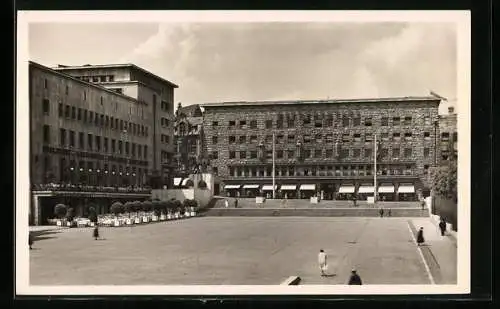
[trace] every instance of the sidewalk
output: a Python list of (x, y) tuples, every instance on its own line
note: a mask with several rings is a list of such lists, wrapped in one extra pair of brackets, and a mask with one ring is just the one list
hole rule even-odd
[(44, 226), (29, 226), (29, 231), (32, 232), (40, 232), (47, 231), (64, 229), (68, 229), (68, 227), (64, 227), (52, 225), (46, 225)]
[(433, 222), (431, 218), (412, 218), (411, 221), (417, 231), (422, 226), (424, 229), (424, 235), (426, 246), (421, 247), (422, 251), (436, 284), (457, 284), (457, 241), (456, 236), (449, 233), (447, 230), (447, 236), (441, 236), (438, 226)]

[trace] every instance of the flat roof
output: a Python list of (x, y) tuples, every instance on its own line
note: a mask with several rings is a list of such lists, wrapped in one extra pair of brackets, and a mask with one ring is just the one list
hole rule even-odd
[(58, 71), (71, 70), (96, 69), (128, 68), (132, 68), (142, 72), (170, 85), (175, 88), (179, 88), (179, 86), (161, 77), (134, 64), (130, 63), (124, 64), (115, 64), (93, 65), (84, 65), (78, 66), (60, 65), (56, 67), (51, 68)]
[(295, 105), (318, 104), (331, 104), (354, 103), (376, 103), (399, 102), (431, 101), (441, 102), (440, 98), (433, 96), (408, 96), (406, 97), (373, 98), (349, 99), (338, 99), (316, 100), (290, 100), (268, 101), (235, 101), (229, 102), (207, 103), (201, 104), (199, 105), (205, 108), (215, 107), (238, 106), (262, 106), (283, 104), (284, 105)]

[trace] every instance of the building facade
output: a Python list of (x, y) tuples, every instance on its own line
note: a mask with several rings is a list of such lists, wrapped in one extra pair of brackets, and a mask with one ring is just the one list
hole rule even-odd
[[(141, 95), (131, 96), (129, 91), (118, 91), (109, 88), (112, 83), (126, 78), (122, 70), (129, 70), (129, 78), (134, 78), (135, 67), (106, 68), (102, 70), (87, 66), (89, 74), (102, 74), (106, 76), (101, 82), (90, 82), (72, 74), (79, 72), (79, 68), (68, 72), (61, 69), (52, 69), (30, 61), (29, 67), (30, 129), (30, 178), (32, 186), (33, 198), (30, 218), (34, 224), (44, 224), (46, 218), (52, 215), (54, 205), (59, 202), (69, 204), (80, 216), (85, 210), (84, 206), (91, 199), (101, 204), (100, 212), (106, 212), (110, 199), (117, 200), (145, 199), (150, 196), (150, 188), (155, 171), (162, 171), (160, 156), (166, 152), (173, 153), (173, 145), (161, 145), (160, 136), (169, 135), (173, 140), (173, 125), (169, 128), (162, 128), (157, 125), (163, 117), (172, 119), (172, 105), (162, 102), (173, 102), (173, 90), (176, 86), (172, 84), (165, 88), (169, 94), (161, 97), (138, 82), (131, 82)], [(163, 177), (168, 178), (168, 174), (164, 172)]]
[(174, 132), (174, 143), (176, 146), (176, 152), (174, 156), (174, 163), (178, 176), (186, 175), (190, 173), (194, 173), (201, 172), (206, 169), (207, 162), (204, 150), (203, 115), (202, 111), (199, 105), (191, 105), (184, 107), (179, 102), (176, 114)]
[[(416, 199), (418, 191), (427, 189), (429, 168), (435, 164), (436, 145), (439, 98), (433, 97), (405, 97), (381, 99), (262, 102), (231, 102), (202, 104), (205, 110), (203, 120), (206, 150), (210, 158), (211, 171), (220, 177), (223, 183), (224, 194), (232, 196), (243, 196), (268, 195), (272, 192), (273, 156), (273, 138), (274, 134), (275, 180), (277, 197), (306, 198), (316, 195), (324, 199), (340, 199), (351, 198), (354, 193), (362, 200), (377, 190), (379, 197), (384, 200), (399, 200)], [(377, 188), (374, 188), (374, 179), (375, 139), (377, 144)]]
[(457, 150), (458, 137), (457, 134), (457, 115), (453, 107), (448, 107), (448, 114), (443, 115), (439, 115), (438, 125), (439, 127), (439, 146), (440, 155), (437, 159), (437, 161), (443, 164), (451, 160), (457, 160), (458, 153)]

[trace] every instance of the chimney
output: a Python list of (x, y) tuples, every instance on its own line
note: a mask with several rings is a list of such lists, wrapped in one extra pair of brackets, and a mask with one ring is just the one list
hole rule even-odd
[(454, 107), (450, 106), (449, 108), (448, 106), (448, 113), (450, 114), (454, 114)]

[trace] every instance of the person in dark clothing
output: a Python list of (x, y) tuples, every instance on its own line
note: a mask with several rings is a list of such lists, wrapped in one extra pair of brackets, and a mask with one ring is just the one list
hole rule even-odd
[(425, 206), (426, 203), (424, 199), (422, 199), (421, 202), (421, 209), (424, 210)]
[(238, 208), (238, 199), (235, 199), (234, 204), (235, 208)]
[(93, 238), (94, 236), (95, 240), (98, 240), (99, 236), (99, 231), (97, 225), (94, 229), (93, 234)]
[(391, 210), (389, 207), (388, 212), (388, 217), (391, 217), (392, 213), (391, 214)]
[(422, 245), (425, 241), (423, 233), (423, 227), (421, 227), (417, 234), (417, 244), (418, 246)]
[(357, 199), (355, 195), (354, 194), (352, 199), (353, 201), (353, 206), (356, 207), (357, 205)]
[(445, 236), (446, 228), (446, 223), (444, 219), (442, 217), (439, 224), (439, 227), (441, 232), (441, 236)]
[(384, 212), (383, 208), (380, 208), (379, 210), (379, 214), (381, 218), (383, 217), (384, 213)]
[(351, 272), (351, 274), (349, 280), (348, 285), (362, 285), (362, 281), (360, 277), (355, 269), (354, 268)]
[(29, 234), (29, 248), (31, 251), (32, 247), (32, 246), (34, 242), (34, 238), (31, 232)]

